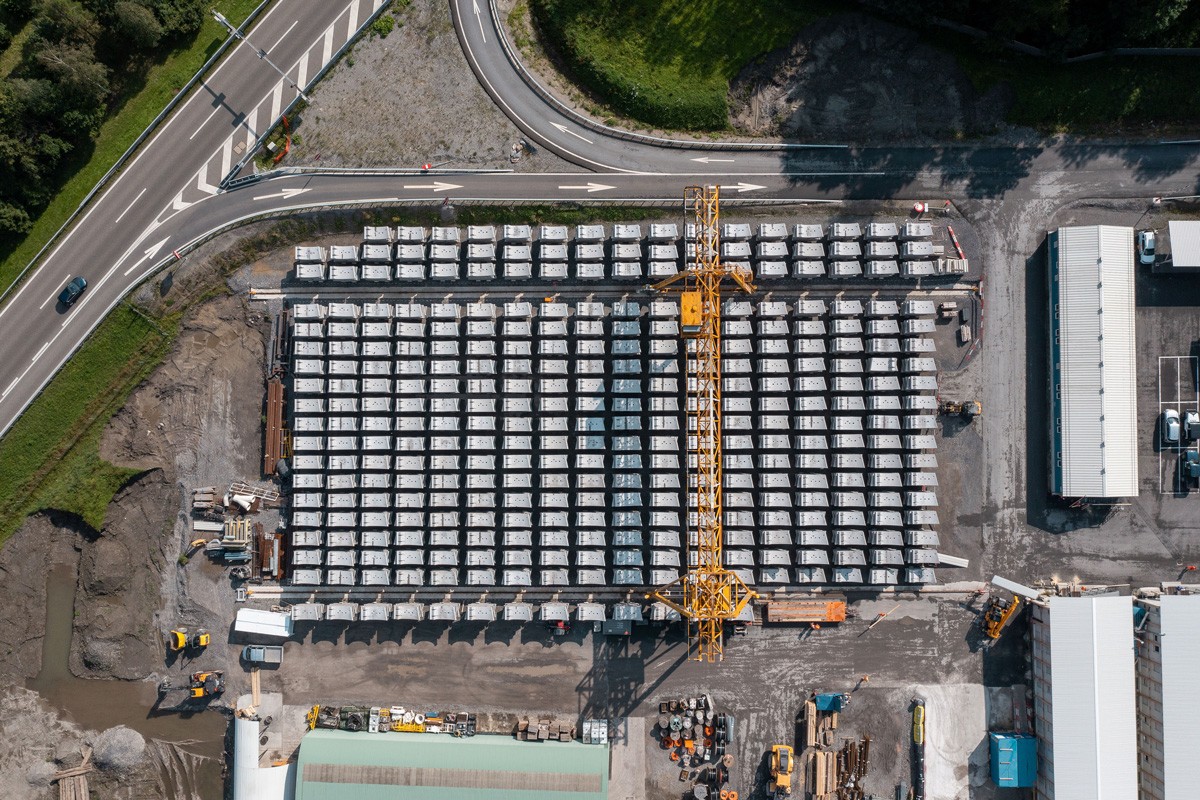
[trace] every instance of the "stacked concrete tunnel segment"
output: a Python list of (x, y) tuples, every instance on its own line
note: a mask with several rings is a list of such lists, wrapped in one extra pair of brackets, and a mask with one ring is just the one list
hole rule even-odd
[[(416, 593), (477, 591), (547, 599), (561, 592), (624, 592), (630, 597), (676, 578), (690, 559), (685, 340), (680, 337), (678, 299), (641, 292), (595, 294), (567, 289), (551, 297), (409, 302), (298, 302), (290, 307), (290, 421), (293, 445), (289, 572), (291, 587), (377, 593), (380, 598)], [(723, 308), (726, 564), (758, 589), (832, 586), (885, 588), (935, 583), (938, 545), (934, 300), (909, 298), (903, 282), (890, 281), (872, 294), (847, 290), (825, 297), (790, 279), (764, 299), (729, 295)], [(337, 619), (494, 618), (533, 610), (451, 602), (444, 608), (383, 601), (307, 608), (302, 614)], [(400, 268), (404, 230), (368, 229), (359, 254), (386, 235), (392, 269)], [(615, 241), (598, 238), (606, 280), (612, 275)], [(456, 238), (437, 230), (423, 246), (431, 270), (439, 238)], [(457, 245), (458, 265), (471, 265), (471, 232)], [(298, 247), (297, 271), (312, 262), (310, 252)], [(579, 249), (581, 241), (562, 239), (563, 249)]]

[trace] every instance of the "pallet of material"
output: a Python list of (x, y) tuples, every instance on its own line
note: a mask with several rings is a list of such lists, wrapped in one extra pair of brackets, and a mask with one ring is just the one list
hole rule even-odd
[(766, 607), (766, 621), (770, 623), (834, 623), (846, 621), (846, 603), (844, 599), (798, 600), (770, 601)]
[(283, 430), (284, 393), (283, 384), (279, 378), (272, 378), (267, 384), (266, 418), (263, 469), (263, 474), (269, 476), (274, 473), (277, 461), (282, 458), (285, 438)]
[(810, 748), (816, 746), (817, 742), (817, 713), (815, 703), (810, 700), (805, 703), (804, 708), (805, 730), (805, 747)]

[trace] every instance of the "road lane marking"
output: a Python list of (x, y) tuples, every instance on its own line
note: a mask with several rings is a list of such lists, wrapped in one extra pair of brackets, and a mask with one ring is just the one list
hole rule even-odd
[(0, 400), (6, 397), (19, 382), (21, 377), (21, 375), (14, 379), (0, 396)]
[(358, 7), (359, 4), (357, 0), (352, 0), (349, 6), (349, 23), (347, 35), (348, 40), (354, 36), (357, 28), (357, 23), (359, 10)]
[(431, 184), (403, 185), (403, 189), (431, 189), (435, 192), (439, 192), (454, 189), (464, 188), (462, 186), (453, 184), (435, 181)]
[(283, 81), (276, 83), (272, 96), (272, 107), (270, 115), (271, 120), (278, 119), (282, 105), (282, 97), (284, 86)]
[(702, 157), (689, 159), (689, 160), (706, 164), (711, 163), (734, 163), (735, 159), (725, 159), (713, 158), (706, 156)]
[(216, 195), (219, 190), (217, 186), (212, 185), (207, 182), (207, 175), (208, 171), (211, 166), (211, 161), (205, 163), (197, 173), (197, 179), (196, 188), (200, 191), (210, 195)]
[(334, 26), (330, 25), (326, 32), (324, 37), (323, 48), (322, 64), (326, 64), (329, 63), (333, 49)]
[(561, 132), (571, 135), (589, 144), (594, 144), (593, 141), (571, 130), (565, 125), (550, 121), (551, 126), (557, 129)]
[(220, 173), (222, 180), (229, 172), (232, 161), (233, 137), (232, 135), (226, 139), (222, 149), (221, 162), (221, 169)]
[[(39, 307), (39, 311), (45, 308), (45, 307), (50, 301), (58, 296), (58, 292), (56, 291), (51, 294), (43, 304)], [(70, 278), (70, 273), (67, 273), (63, 279), (64, 282)]]
[(273, 194), (255, 196), (251, 199), (255, 201), (277, 198), (282, 198), (289, 199), (297, 195), (310, 191), (310, 188), (288, 188)]
[(736, 190), (739, 194), (744, 192), (767, 188), (765, 186), (740, 182), (727, 188)]
[(119, 222), (128, 212), (132, 207), (141, 197), (146, 191), (148, 187), (144, 187), (119, 216), (114, 220), (114, 224)]
[(298, 23), (298, 19), (292, 23), (292, 24), (266, 51), (267, 55), (275, 49), (292, 30)]
[(484, 27), (481, 16), (481, 11), (479, 6), (477, 0), (472, 0), (473, 12), (477, 20), (479, 27), (482, 41), (486, 44), (486, 38), (484, 30)]
[(247, 137), (245, 142), (245, 146), (247, 150), (253, 146), (258, 137), (256, 130), (258, 111), (257, 106), (251, 114), (246, 117), (243, 124), (245, 125), (247, 132)]
[(303, 90), (306, 86), (309, 51), (306, 51), (299, 60), (298, 69), (298, 76), (295, 84)]
[(32, 356), (31, 362), (36, 362), (40, 357), (48, 348), (52, 342), (45, 342), (42, 346), (37, 352), (33, 358)]
[(557, 187), (561, 190), (585, 190), (589, 193), (614, 189), (617, 187), (592, 182), (582, 185), (561, 185)]
[(212, 111), (200, 125), (196, 127), (192, 135), (187, 138), (190, 142), (196, 135), (201, 132), (210, 120), (220, 111), (224, 108), (224, 95), (220, 94), (215, 98), (216, 104)]
[(169, 237), (167, 237), (145, 250), (143, 256), (128, 269), (124, 273), (125, 277), (131, 273), (141, 264), (148, 259), (154, 256), (163, 246), (167, 242)]

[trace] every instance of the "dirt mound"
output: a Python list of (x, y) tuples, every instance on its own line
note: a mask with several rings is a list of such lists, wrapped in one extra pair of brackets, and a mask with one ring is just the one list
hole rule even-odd
[(79, 587), (70, 670), (81, 677), (143, 678), (156, 670), (162, 658), (154, 617), (161, 604), (162, 573), (174, 553), (173, 525), (180, 502), (176, 488), (168, 484), (162, 472), (155, 470), (136, 480), (115, 497), (98, 540), (84, 546), (80, 560)]
[(262, 331), (248, 323), (248, 310), (242, 298), (229, 296), (204, 304), (185, 322), (175, 348), (160, 368), (136, 391), (107, 427), (100, 446), (101, 458), (118, 465), (144, 469), (162, 468), (170, 480), (179, 480), (189, 485), (219, 485), (237, 477), (255, 477), (261, 469), (260, 452), (264, 351)]
[(858, 13), (825, 18), (802, 30), (789, 46), (770, 54), (759, 63), (748, 66), (731, 82), (729, 98), (733, 125), (741, 134), (776, 135), (806, 141), (861, 143), (893, 143), (898, 140), (919, 141), (993, 132), (1002, 122), (1010, 100), (1004, 87), (981, 95), (977, 92), (953, 56), (922, 43), (917, 33)]
[(94, 758), (97, 765), (103, 769), (120, 770), (128, 770), (140, 763), (145, 753), (146, 741), (140, 733), (124, 726), (117, 726), (103, 731), (96, 739), (94, 745)]

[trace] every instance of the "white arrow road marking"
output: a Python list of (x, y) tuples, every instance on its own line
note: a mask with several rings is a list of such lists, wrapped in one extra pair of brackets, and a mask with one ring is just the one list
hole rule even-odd
[(131, 273), (141, 264), (156, 254), (168, 240), (169, 237), (162, 240), (156, 244), (146, 249), (143, 256), (128, 269), (124, 273), (125, 277)]
[(593, 144), (592, 140), (590, 140), (579, 134), (571, 130), (565, 125), (559, 123), (549, 122), (552, 126), (561, 132), (571, 135), (589, 144)]
[(403, 186), (404, 189), (431, 189), (435, 192), (447, 191), (447, 190), (463, 188), (463, 186), (435, 181), (430, 184), (408, 185)]
[(486, 37), (484, 33), (484, 28), (481, 17), (481, 10), (476, 0), (472, 0), (473, 12), (477, 19), (481, 34), (481, 38), (486, 44)]
[(585, 190), (589, 193), (613, 189), (617, 187), (596, 183), (590, 182), (584, 185), (562, 185), (557, 188), (567, 190)]
[(308, 188), (287, 188), (277, 193), (252, 197), (255, 201), (282, 197), (288, 199), (311, 190)]
[(764, 186), (740, 182), (737, 184), (727, 188), (735, 189), (739, 194), (747, 191), (757, 190), (767, 188)]
[(707, 164), (708, 163), (734, 163), (734, 159), (725, 159), (713, 158), (705, 156), (691, 159), (693, 161)]

